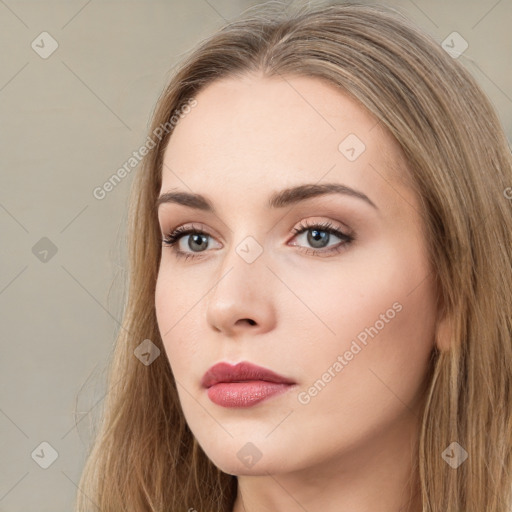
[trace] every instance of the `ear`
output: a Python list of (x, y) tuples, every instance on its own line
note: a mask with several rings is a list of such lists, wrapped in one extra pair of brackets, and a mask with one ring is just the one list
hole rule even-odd
[(436, 325), (435, 342), (437, 349), (441, 352), (445, 352), (449, 351), (452, 345), (454, 332), (452, 318), (447, 314), (442, 314)]

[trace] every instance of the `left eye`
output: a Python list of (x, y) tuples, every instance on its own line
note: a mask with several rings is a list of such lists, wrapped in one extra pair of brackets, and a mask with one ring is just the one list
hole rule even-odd
[[(329, 222), (321, 224), (302, 224), (293, 230), (296, 236), (302, 235), (303, 233), (308, 232), (307, 241), (314, 249), (303, 248), (306, 252), (315, 254), (324, 253), (338, 252), (348, 245), (356, 238), (351, 234), (347, 234), (336, 228)], [(165, 245), (171, 248), (177, 257), (194, 258), (199, 256), (194, 255), (195, 252), (204, 252), (208, 245), (208, 239), (210, 235), (202, 230), (192, 226), (190, 227), (179, 227), (162, 240)], [(184, 251), (176, 247), (181, 239), (188, 235), (194, 235), (189, 238), (188, 247), (192, 252)], [(327, 250), (322, 250), (330, 241), (331, 235), (333, 235), (342, 241), (336, 246)], [(296, 244), (291, 244), (294, 246), (303, 247)]]
[[(320, 249), (325, 247), (330, 240), (332, 234), (333, 235), (342, 240), (341, 245), (345, 245), (353, 241), (353, 236), (345, 233), (334, 227), (330, 222), (327, 222), (322, 224), (302, 225), (292, 231), (297, 235), (297, 236), (307, 232), (308, 233), (306, 238), (308, 243), (313, 246), (314, 249)], [(329, 251), (320, 251), (323, 252), (331, 252)]]

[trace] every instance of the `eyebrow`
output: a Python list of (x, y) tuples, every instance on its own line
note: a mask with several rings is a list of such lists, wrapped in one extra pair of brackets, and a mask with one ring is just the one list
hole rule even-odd
[[(315, 197), (335, 193), (357, 198), (363, 200), (377, 210), (379, 208), (363, 193), (347, 186), (336, 183), (327, 183), (325, 184), (306, 184), (289, 188), (276, 192), (269, 198), (267, 206), (270, 208), (281, 208)], [(181, 191), (169, 191), (160, 195), (156, 202), (156, 208), (165, 203), (173, 203), (208, 212), (215, 213), (215, 209), (212, 203), (203, 195)]]

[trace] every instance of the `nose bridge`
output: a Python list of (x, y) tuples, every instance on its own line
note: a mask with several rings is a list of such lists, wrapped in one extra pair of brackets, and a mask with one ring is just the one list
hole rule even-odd
[(253, 236), (246, 236), (241, 242), (233, 244), (226, 252), (214, 284), (209, 295), (207, 316), (210, 324), (220, 329), (231, 329), (239, 319), (248, 319), (260, 324), (264, 320), (265, 311), (269, 311), (269, 297), (268, 276), (269, 272), (267, 268), (262, 245)]
[(219, 269), (218, 278), (217, 283), (212, 291), (212, 296), (219, 298), (225, 295), (224, 300), (244, 300), (247, 298), (257, 299), (257, 294), (255, 288), (257, 288), (264, 278), (264, 275), (268, 270), (265, 265), (265, 259), (263, 256), (263, 248), (259, 242), (250, 235), (238, 243), (229, 248)]

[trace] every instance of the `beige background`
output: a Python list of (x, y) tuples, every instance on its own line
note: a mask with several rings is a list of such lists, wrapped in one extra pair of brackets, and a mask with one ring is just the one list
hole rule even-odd
[[(101, 200), (95, 199), (93, 189), (103, 184), (145, 140), (147, 123), (156, 99), (179, 58), (197, 42), (257, 1), (215, 0), (106, 2), (101, 0), (33, 1), (0, 0), (0, 36), (2, 63), (0, 70), (0, 107), (2, 116), (0, 214), (1, 241), (0, 250), (1, 365), (0, 370), (0, 512), (54, 512), (71, 510), (93, 425), (102, 404), (106, 364), (121, 318), (124, 279), (124, 228), (129, 187), (135, 170)], [(396, 0), (387, 3), (398, 7), (428, 31), (440, 43), (455, 30), (470, 44), (461, 58), (494, 102), (510, 139), (512, 132), (512, 75), (510, 67), (512, 51), (511, 0), (462, 0), (456, 1)], [(32, 41), (48, 50), (51, 40), (38, 37), (45, 30), (58, 42), (58, 49), (45, 60), (31, 48)], [(51, 451), (40, 442), (48, 442), (59, 454), (46, 470), (34, 461), (50, 461)]]

